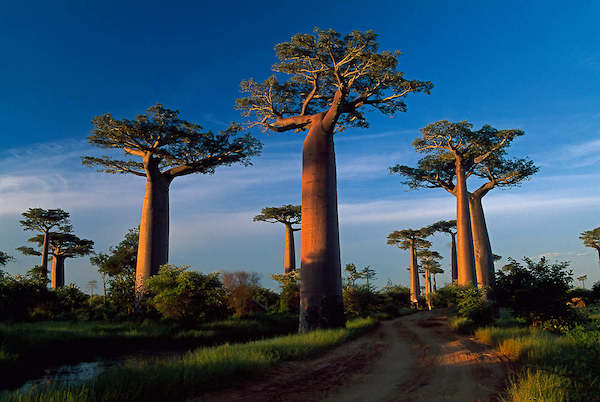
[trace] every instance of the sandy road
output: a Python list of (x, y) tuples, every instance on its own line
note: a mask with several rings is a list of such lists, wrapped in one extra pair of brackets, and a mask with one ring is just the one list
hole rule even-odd
[(331, 351), (316, 359), (282, 364), (261, 377), (252, 381), (243, 381), (235, 388), (216, 393), (208, 394), (198, 399), (205, 402), (222, 401), (405, 401), (483, 401), (494, 400), (503, 387), (507, 374), (507, 367), (494, 351), (468, 338), (456, 335), (446, 327), (444, 313), (434, 311), (419, 313), (384, 322), (377, 330)]

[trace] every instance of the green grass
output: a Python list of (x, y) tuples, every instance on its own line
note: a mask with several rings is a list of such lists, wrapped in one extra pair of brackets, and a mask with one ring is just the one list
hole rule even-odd
[(455, 331), (465, 334), (472, 334), (475, 328), (475, 323), (471, 320), (465, 317), (460, 317), (453, 315), (449, 316), (447, 321), (449, 328)]
[(27, 379), (41, 375), (45, 368), (65, 364), (72, 364), (101, 357), (117, 357), (138, 352), (155, 351), (178, 351), (228, 342), (244, 342), (288, 334), (296, 332), (298, 319), (296, 315), (274, 314), (250, 319), (233, 319), (203, 324), (193, 329), (186, 329), (165, 323), (153, 323), (63, 322), (0, 323), (0, 373), (1, 383), (6, 387), (16, 387)]
[(516, 401), (530, 400), (559, 401), (567, 400), (580, 401), (589, 401), (600, 400), (600, 331), (595, 327), (585, 328), (581, 327), (571, 331), (564, 335), (555, 335), (528, 327), (488, 327), (475, 330), (475, 336), (483, 342), (491, 345), (512, 360), (520, 363), (523, 369), (510, 383), (505, 400)]
[(172, 401), (200, 395), (204, 392), (223, 388), (239, 378), (247, 378), (254, 376), (283, 361), (303, 359), (319, 354), (332, 347), (357, 336), (377, 325), (376, 319), (358, 319), (348, 322), (347, 328), (314, 331), (307, 334), (291, 335), (265, 340), (233, 345), (227, 344), (214, 347), (198, 349), (178, 357), (158, 358), (151, 362), (135, 360), (128, 360), (124, 366), (104, 372), (92, 380), (80, 384), (70, 385), (52, 384), (33, 389), (28, 393), (5, 393), (0, 397), (1, 401), (79, 401), (83, 400), (106, 401)]

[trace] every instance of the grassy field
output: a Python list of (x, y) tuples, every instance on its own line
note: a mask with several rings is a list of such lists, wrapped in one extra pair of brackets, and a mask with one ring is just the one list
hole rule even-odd
[(480, 340), (497, 348), (497, 350), (521, 365), (522, 369), (511, 381), (505, 398), (509, 401), (600, 401), (600, 324), (592, 322), (588, 325), (577, 327), (563, 335), (557, 335), (527, 327), (489, 327), (477, 329), (474, 335)]
[(59, 322), (7, 323), (0, 323), (0, 388), (16, 387), (25, 380), (41, 374), (45, 368), (58, 365), (69, 364), (101, 358), (122, 356), (138, 352), (153, 351), (182, 351), (194, 348), (225, 343), (243, 342), (294, 333), (297, 329), (298, 319), (296, 315), (280, 314), (259, 316), (252, 320), (232, 319), (199, 325), (193, 329), (183, 329), (172, 325), (155, 323)]
[(377, 325), (376, 319), (359, 319), (348, 322), (347, 328), (315, 331), (307, 334), (283, 336), (271, 339), (233, 345), (228, 344), (195, 350), (178, 357), (158, 358), (151, 362), (135, 360), (127, 361), (124, 366), (104, 372), (92, 380), (79, 384), (72, 385), (51, 384), (32, 389), (29, 393), (5, 393), (0, 396), (1, 401), (80, 401), (84, 400), (105, 401), (172, 401), (200, 395), (204, 392), (221, 388), (240, 378), (247, 378), (258, 374), (282, 361), (308, 358), (361, 334)]

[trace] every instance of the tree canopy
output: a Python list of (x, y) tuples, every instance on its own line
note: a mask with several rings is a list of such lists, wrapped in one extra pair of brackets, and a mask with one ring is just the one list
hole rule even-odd
[(262, 221), (272, 223), (280, 223), (292, 225), (296, 224), (300, 224), (301, 220), (301, 205), (294, 205), (288, 204), (280, 207), (266, 207), (261, 209), (261, 214), (257, 215), (253, 218), (253, 222)]
[[(50, 254), (57, 257), (71, 258), (79, 256), (83, 256), (92, 253), (94, 242), (91, 240), (85, 239), (81, 239), (77, 236), (71, 233), (50, 232), (49, 244)], [(41, 252), (29, 247), (19, 247), (18, 250), (27, 255), (41, 255)], [(43, 246), (44, 236), (40, 234), (28, 239), (29, 242), (35, 243), (39, 246)]]
[(579, 237), (579, 239), (583, 240), (585, 246), (593, 248), (600, 250), (600, 227), (594, 229), (582, 232)]
[(446, 221), (443, 220), (436, 222), (429, 226), (429, 227), (434, 233), (439, 232), (451, 234), (454, 234), (456, 231), (456, 220), (450, 220)]
[(136, 267), (137, 255), (139, 232), (139, 228), (131, 228), (126, 234), (119, 244), (115, 247), (109, 247), (109, 254), (103, 253), (98, 253), (90, 258), (90, 263), (98, 267), (99, 271), (107, 273), (110, 276), (114, 276), (123, 273), (134, 273)]
[(0, 251), (0, 266), (4, 266), (5, 265), (10, 261), (14, 259), (15, 258), (2, 251)]
[(417, 230), (411, 229), (396, 231), (389, 234), (387, 238), (387, 244), (396, 246), (402, 249), (410, 249), (413, 245), (417, 249), (430, 247), (431, 243), (424, 239), (433, 233), (429, 227), (425, 227)]
[(42, 233), (49, 232), (52, 228), (57, 228), (59, 232), (68, 232), (72, 229), (69, 218), (70, 218), (70, 214), (62, 209), (52, 209), (30, 208), (25, 212), (21, 214), (25, 219), (19, 221), (20, 225), (23, 226), (24, 230), (35, 231)]
[[(132, 174), (142, 176), (159, 173), (170, 179), (193, 173), (213, 174), (216, 166), (229, 165), (238, 162), (246, 165), (250, 164), (249, 157), (260, 153), (263, 145), (249, 134), (242, 135), (240, 126), (232, 123), (227, 129), (216, 134), (211, 131), (204, 131), (200, 125), (180, 119), (178, 111), (165, 108), (159, 103), (147, 109), (146, 113), (137, 116), (135, 120), (123, 119), (117, 120), (110, 113), (93, 118), (94, 132), (87, 138), (90, 144), (107, 149), (122, 149), (126, 156), (122, 159), (114, 159), (109, 156), (83, 156), (82, 163), (86, 166), (98, 166), (99, 170), (108, 173)], [(141, 159), (130, 159), (136, 157)]]
[(314, 34), (295, 34), (289, 42), (280, 43), (275, 46), (276, 55), (279, 60), (273, 67), (274, 74), (261, 83), (251, 79), (241, 82), (241, 89), (249, 96), (236, 100), (236, 107), (245, 116), (253, 119), (252, 125), (279, 132), (295, 129), (303, 130), (308, 128), (311, 121), (310, 116), (320, 112), (329, 111), (324, 119), (327, 129), (353, 127), (368, 127), (363, 105), (388, 115), (407, 110), (403, 98), (412, 91), (429, 93), (433, 85), (429, 82), (405, 79), (403, 72), (398, 70), (398, 59), (400, 52), (380, 51), (377, 36), (373, 31), (354, 31), (342, 37), (337, 31), (315, 29)]

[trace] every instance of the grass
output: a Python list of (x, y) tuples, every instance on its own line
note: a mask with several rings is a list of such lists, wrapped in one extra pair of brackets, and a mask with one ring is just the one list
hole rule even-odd
[(166, 323), (149, 323), (64, 322), (0, 323), (0, 388), (15, 387), (21, 384), (24, 380), (41, 375), (46, 368), (58, 365), (75, 363), (105, 357), (117, 357), (145, 351), (165, 351), (188, 350), (194, 348), (231, 342), (244, 342), (293, 333), (297, 330), (297, 316), (284, 314), (259, 316), (255, 319), (233, 319), (203, 324), (193, 329), (180, 328)]
[(346, 328), (313, 331), (307, 334), (291, 335), (265, 340), (233, 345), (227, 344), (219, 346), (198, 349), (178, 357), (158, 358), (151, 362), (135, 360), (128, 360), (124, 366), (103, 373), (92, 380), (79, 384), (70, 385), (52, 384), (33, 389), (28, 393), (5, 393), (0, 397), (1, 401), (79, 401), (83, 400), (106, 401), (148, 401), (181, 400), (229, 385), (237, 379), (254, 376), (283, 361), (303, 359), (319, 354), (332, 347), (357, 336), (377, 325), (377, 320), (368, 318), (349, 321)]
[(593, 325), (587, 328), (579, 327), (570, 331), (565, 335), (556, 335), (527, 327), (489, 327), (477, 329), (474, 335), (481, 341), (497, 348), (499, 352), (522, 365), (523, 370), (510, 382), (506, 398), (511, 401), (537, 400), (550, 401), (600, 401), (600, 333), (597, 326)]
[(449, 328), (460, 333), (465, 334), (472, 334), (475, 329), (475, 323), (471, 320), (465, 317), (459, 317), (454, 315), (448, 316), (448, 324)]

